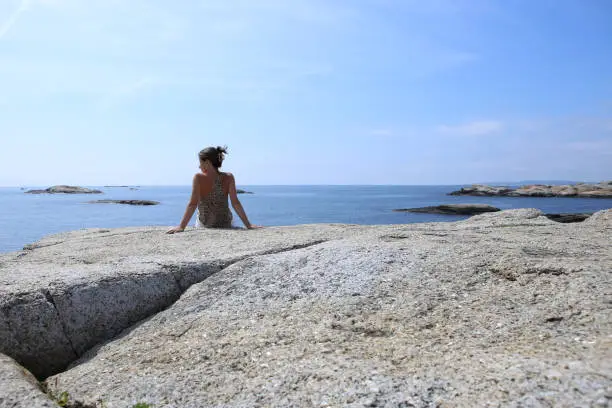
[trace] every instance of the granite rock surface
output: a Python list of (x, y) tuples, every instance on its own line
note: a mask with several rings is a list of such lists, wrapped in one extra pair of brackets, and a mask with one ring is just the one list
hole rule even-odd
[(92, 404), (102, 400), (107, 408), (128, 407), (142, 401), (158, 407), (327, 406), (483, 407), (488, 406), (609, 406), (612, 396), (612, 210), (598, 212), (582, 223), (561, 224), (548, 220), (539, 210), (528, 209), (482, 214), (461, 222), (380, 226), (323, 225), (269, 228), (260, 230), (190, 230), (184, 234), (166, 235), (161, 228), (129, 228), (114, 230), (87, 230), (48, 237), (21, 252), (0, 256), (1, 297), (0, 350), (43, 378), (52, 393), (68, 392), (76, 401)]

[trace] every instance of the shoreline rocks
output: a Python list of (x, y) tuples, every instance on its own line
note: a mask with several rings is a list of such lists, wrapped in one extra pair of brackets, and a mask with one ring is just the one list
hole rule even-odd
[(53, 186), (43, 190), (31, 190), (25, 191), (25, 194), (102, 194), (103, 192), (99, 190), (86, 188), (77, 186), (57, 185), (58, 186)]
[(500, 209), (486, 204), (444, 204), (442, 205), (415, 208), (401, 209), (394, 209), (395, 212), (406, 212), (423, 213), (434, 214), (457, 215), (472, 215), (490, 212), (495, 212), (500, 211)]
[(448, 195), (489, 196), (518, 197), (568, 197), (591, 198), (612, 198), (612, 182), (607, 181), (596, 184), (578, 183), (574, 185), (544, 185), (540, 184), (526, 185), (515, 189), (503, 186), (491, 186), (475, 184), (469, 187), (464, 187), (459, 190), (448, 193)]
[(0, 350), (37, 375), (54, 396), (66, 391), (73, 401), (89, 405), (101, 400), (107, 408), (131, 406), (136, 402), (183, 407), (212, 406), (482, 406), (483, 402), (497, 406), (605, 406), (612, 386), (612, 318), (610, 302), (612, 257), (609, 239), (612, 228), (612, 210), (599, 211), (582, 223), (567, 224), (555, 223), (533, 208), (480, 214), (460, 222), (371, 226), (341, 225), (311, 225), (266, 228), (254, 231), (197, 229), (167, 236), (165, 227), (80, 230), (46, 237), (24, 251), (0, 255)]
[(144, 206), (157, 205), (161, 203), (157, 201), (147, 200), (120, 200), (104, 199), (102, 200), (97, 200), (86, 202), (92, 204), (122, 204), (127, 205)]

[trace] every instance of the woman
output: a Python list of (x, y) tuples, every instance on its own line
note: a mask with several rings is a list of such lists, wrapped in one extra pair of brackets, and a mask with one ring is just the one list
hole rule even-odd
[(179, 226), (170, 229), (167, 233), (171, 234), (184, 231), (196, 209), (198, 210), (197, 226), (213, 228), (232, 228), (232, 214), (228, 205), (228, 194), (234, 209), (241, 219), (247, 229), (261, 228), (250, 223), (238, 198), (234, 176), (230, 173), (226, 173), (219, 171), (227, 151), (224, 147), (209, 147), (199, 151), (199, 157), (201, 173), (194, 174), (191, 197)]

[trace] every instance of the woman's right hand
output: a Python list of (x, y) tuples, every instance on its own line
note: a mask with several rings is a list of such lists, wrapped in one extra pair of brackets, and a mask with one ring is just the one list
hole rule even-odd
[(246, 228), (248, 229), (261, 229), (265, 227), (258, 225), (257, 225), (251, 225)]
[(168, 234), (172, 234), (180, 232), (182, 232), (186, 229), (179, 226), (178, 226), (171, 229), (166, 232)]

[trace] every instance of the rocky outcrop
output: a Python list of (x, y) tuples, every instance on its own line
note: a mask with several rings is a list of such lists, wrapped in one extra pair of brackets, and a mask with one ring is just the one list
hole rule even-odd
[(528, 185), (515, 189), (508, 187), (497, 187), (477, 184), (449, 193), (449, 195), (488, 196), (527, 197), (571, 197), (594, 198), (612, 198), (612, 184), (606, 181), (596, 184), (578, 183), (574, 185), (544, 185), (540, 184)]
[[(44, 382), (52, 393), (67, 392), (74, 400), (92, 404), (101, 400), (107, 408), (130, 407), (138, 401), (167, 407), (233, 406), (595, 406), (609, 403), (612, 393), (611, 319), (610, 290), (612, 210), (598, 212), (582, 223), (564, 224), (552, 222), (536, 209), (480, 214), (462, 222), (379, 226), (320, 225), (270, 228), (259, 230), (192, 230), (176, 235), (164, 235), (165, 228), (131, 228), (81, 231), (47, 237), (25, 251), (0, 256), (0, 350), (43, 377), (51, 371), (58, 373)], [(66, 371), (53, 359), (63, 358), (63, 366), (71, 362), (70, 351), (76, 359)]]
[(145, 200), (117, 200), (106, 199), (102, 200), (98, 200), (90, 201), (87, 203), (98, 204), (102, 203), (119, 204), (130, 205), (143, 206), (156, 205), (161, 204), (157, 201)]
[(406, 212), (425, 213), (434, 214), (457, 215), (472, 215), (490, 212), (495, 212), (500, 211), (500, 209), (486, 204), (446, 204), (442, 205), (416, 208), (402, 209), (398, 209), (392, 210), (398, 212)]
[(253, 194), (253, 192), (248, 191), (241, 189), (237, 189), (237, 194)]
[(127, 327), (169, 306), (191, 285), (201, 281), (232, 263), (250, 256), (288, 250), (346, 234), (345, 227), (313, 226), (278, 232), (268, 228), (265, 232), (236, 230), (224, 231), (212, 230), (204, 236), (201, 230), (192, 229), (177, 235), (175, 240), (165, 233), (166, 228), (129, 228), (116, 230), (98, 229), (55, 235), (25, 247), (22, 252), (0, 256), (0, 332), (0, 351), (11, 356), (41, 378), (60, 371), (91, 347), (115, 336)]
[(34, 376), (8, 356), (0, 354), (0, 407), (5, 408), (13, 407), (44, 408), (57, 408), (58, 405), (53, 402), (43, 391), (40, 384)]
[(99, 190), (75, 186), (57, 185), (58, 186), (53, 186), (43, 190), (31, 190), (24, 192), (27, 194), (102, 194), (103, 192)]

